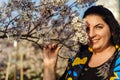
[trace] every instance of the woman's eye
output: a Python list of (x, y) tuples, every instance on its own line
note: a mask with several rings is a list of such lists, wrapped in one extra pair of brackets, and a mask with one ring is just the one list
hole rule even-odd
[(104, 26), (98, 25), (97, 24), (96, 29), (102, 29), (103, 27)]

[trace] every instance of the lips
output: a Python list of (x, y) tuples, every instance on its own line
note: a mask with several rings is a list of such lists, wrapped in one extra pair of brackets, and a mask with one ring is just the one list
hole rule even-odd
[(98, 39), (92, 39), (94, 40), (90, 40), (90, 43), (94, 44), (98, 42), (100, 40)]

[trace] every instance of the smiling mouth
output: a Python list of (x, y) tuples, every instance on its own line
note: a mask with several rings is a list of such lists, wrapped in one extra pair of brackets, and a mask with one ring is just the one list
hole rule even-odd
[(94, 39), (96, 40), (91, 40), (90, 43), (94, 44), (98, 42), (98, 39)]

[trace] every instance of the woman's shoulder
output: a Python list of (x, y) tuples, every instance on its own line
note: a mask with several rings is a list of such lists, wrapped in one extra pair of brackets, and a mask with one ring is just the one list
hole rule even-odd
[(120, 66), (120, 49), (117, 53), (115, 61), (115, 67)]
[(116, 58), (115, 56), (114, 64), (112, 72), (113, 72), (112, 77), (111, 75), (110, 80), (114, 78), (113, 77), (117, 80), (119, 80), (120, 78), (120, 50), (118, 50), (117, 53)]
[(72, 66), (83, 65), (84, 65), (89, 61), (92, 54), (92, 53), (89, 52), (87, 48), (86, 50), (85, 47), (83, 51), (83, 49), (77, 53), (75, 57), (73, 57), (70, 59), (69, 60)]

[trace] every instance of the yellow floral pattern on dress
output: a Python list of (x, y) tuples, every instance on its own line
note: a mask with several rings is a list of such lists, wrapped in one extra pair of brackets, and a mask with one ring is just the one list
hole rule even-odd
[(116, 74), (118, 73), (114, 73), (114, 76), (111, 77), (110, 80), (114, 80), (119, 79), (118, 75)]
[(74, 66), (80, 64), (85, 64), (87, 60), (87, 57), (85, 57), (81, 59), (78, 57), (77, 56), (72, 64), (72, 66)]
[(67, 80), (73, 80), (70, 76)]
[(119, 79), (118, 75), (115, 73), (113, 74), (116, 76), (113, 76), (109, 79), (112, 80)]

